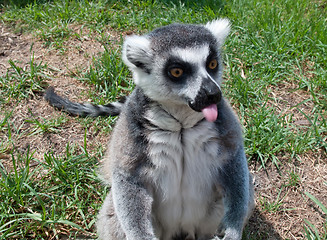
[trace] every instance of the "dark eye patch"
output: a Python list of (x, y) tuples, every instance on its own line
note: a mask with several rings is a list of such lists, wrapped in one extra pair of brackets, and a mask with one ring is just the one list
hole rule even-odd
[(214, 48), (210, 47), (210, 51), (206, 61), (206, 68), (208, 72), (213, 74), (217, 72), (218, 72), (219, 66), (219, 57), (218, 53)]
[(180, 83), (186, 80), (194, 71), (195, 66), (178, 58), (174, 57), (173, 57), (169, 59), (168, 60), (165, 65), (164, 70), (164, 75), (168, 77), (171, 81), (178, 83)]

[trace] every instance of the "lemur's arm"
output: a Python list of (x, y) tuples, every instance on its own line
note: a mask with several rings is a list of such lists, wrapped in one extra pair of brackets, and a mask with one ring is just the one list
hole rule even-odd
[(117, 170), (113, 172), (112, 178), (112, 182), (113, 200), (117, 216), (123, 230), (126, 235), (127, 240), (159, 240), (155, 237), (152, 224), (151, 217), (152, 204), (153, 200), (152, 196), (138, 180), (138, 177), (134, 176), (127, 172), (122, 170)]
[(223, 186), (225, 190), (224, 202), (225, 210), (225, 215), (223, 221), (223, 226), (225, 229), (225, 233), (224, 240), (240, 240), (242, 237), (242, 230), (249, 214), (252, 209), (249, 209), (250, 196), (249, 175), (246, 157), (242, 147), (234, 157), (227, 163), (223, 167), (221, 173), (221, 179)]

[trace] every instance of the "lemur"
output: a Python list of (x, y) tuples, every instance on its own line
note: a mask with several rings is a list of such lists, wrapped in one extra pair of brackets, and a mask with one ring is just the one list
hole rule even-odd
[(111, 188), (98, 215), (97, 228), (99, 238), (105, 240), (207, 240), (212, 239), (237, 240), (242, 238), (242, 231), (254, 207), (253, 187), (244, 150), (242, 132), (239, 121), (229, 104), (222, 94), (221, 87), (223, 67), (221, 52), (222, 46), (230, 30), (230, 22), (226, 19), (218, 19), (204, 25), (180, 24), (173, 24), (156, 29), (145, 35), (137, 35), (127, 36), (123, 45), (122, 58), (133, 74), (135, 88), (125, 102), (117, 102), (102, 106), (74, 103), (57, 95), (51, 87), (44, 96), (51, 105), (80, 116), (119, 115), (109, 143), (109, 148), (102, 167), (102, 173)]

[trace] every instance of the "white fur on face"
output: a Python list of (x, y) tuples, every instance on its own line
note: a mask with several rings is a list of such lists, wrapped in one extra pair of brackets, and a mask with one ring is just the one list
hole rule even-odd
[(187, 88), (186, 92), (182, 93), (187, 97), (191, 99), (194, 99), (199, 91), (202, 83), (201, 79), (207, 76), (207, 72), (205, 68), (205, 64), (208, 56), (209, 54), (209, 45), (199, 47), (195, 48), (177, 49), (174, 49), (172, 52), (175, 56), (184, 61), (195, 65), (199, 67), (197, 74), (196, 72), (197, 77), (196, 81), (193, 82), (191, 87)]
[[(161, 69), (156, 69), (160, 64), (155, 58), (155, 54), (151, 48), (151, 40), (146, 36), (139, 36), (135, 35), (126, 37), (123, 48), (123, 59), (125, 63), (133, 73), (134, 82), (137, 86), (141, 87), (146, 95), (153, 100), (160, 102), (164, 101), (168, 99), (173, 102), (186, 104), (189, 99), (195, 99), (201, 87), (203, 79), (211, 79), (219, 87), (221, 75), (221, 69), (220, 69), (216, 79), (213, 79), (206, 70), (206, 61), (210, 51), (209, 48), (209, 44), (195, 47), (183, 48), (176, 48), (171, 50), (170, 54), (180, 59), (193, 65), (197, 66), (196, 72), (191, 81), (181, 89), (173, 88), (167, 84), (166, 79), (161, 76)], [(208, 23), (204, 26), (210, 30), (217, 39), (218, 47), (222, 45), (229, 32), (229, 21), (226, 19), (219, 19)], [(153, 61), (157, 61), (155, 65)]]
[(202, 45), (202, 46), (187, 48), (176, 48), (171, 51), (173, 56), (175, 56), (180, 59), (186, 62), (200, 66), (205, 64), (208, 56), (209, 54), (209, 45)]
[(213, 79), (207, 71), (206, 68), (206, 64), (209, 53), (210, 52), (209, 45), (203, 45), (205, 46), (200, 46), (196, 48), (189, 48), (181, 49), (177, 48), (172, 51), (172, 54), (183, 61), (196, 65), (198, 67), (198, 71), (196, 73), (196, 81), (193, 81), (191, 87), (187, 88), (183, 95), (187, 96), (190, 99), (194, 99), (199, 91), (202, 84), (202, 80), (206, 78), (211, 80), (216, 84), (218, 88), (220, 88), (219, 83), (218, 85), (219, 79)]

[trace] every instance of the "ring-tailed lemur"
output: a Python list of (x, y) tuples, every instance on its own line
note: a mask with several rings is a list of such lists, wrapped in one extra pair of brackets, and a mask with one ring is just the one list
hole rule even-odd
[(99, 214), (97, 226), (100, 239), (107, 240), (170, 240), (177, 239), (198, 240), (219, 239), (218, 235), (230, 240), (241, 239), (243, 228), (254, 206), (253, 189), (244, 151), (241, 127), (227, 100), (223, 97), (220, 89), (222, 76), (221, 47), (229, 32), (229, 20), (219, 19), (203, 25), (174, 24), (156, 29), (145, 36), (127, 36), (123, 48), (123, 59), (132, 72), (136, 87), (125, 103), (115, 103), (104, 106), (73, 103), (56, 95), (52, 88), (47, 92), (46, 98), (52, 105), (78, 115), (120, 115), (112, 134), (108, 153), (104, 160), (103, 173), (111, 187), (111, 191), (105, 200)]

